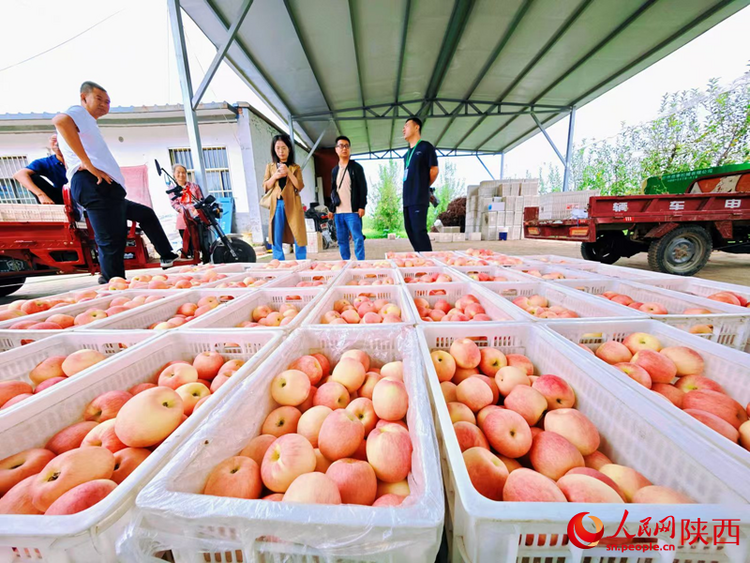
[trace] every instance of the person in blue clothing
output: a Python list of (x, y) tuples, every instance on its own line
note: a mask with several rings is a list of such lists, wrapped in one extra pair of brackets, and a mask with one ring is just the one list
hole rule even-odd
[(57, 141), (57, 134), (52, 134), (48, 146), (53, 154), (33, 161), (15, 173), (13, 178), (34, 195), (40, 204), (52, 204), (63, 205), (62, 187), (67, 183), (65, 163)]
[(340, 161), (332, 171), (331, 188), (332, 212), (329, 216), (334, 217), (340, 253), (342, 260), (351, 260), (351, 253), (349, 239), (351, 234), (354, 244), (356, 260), (365, 260), (365, 251), (364, 236), (362, 230), (362, 218), (365, 214), (365, 210), (367, 202), (367, 183), (364, 170), (360, 164), (350, 159), (351, 143), (347, 136), (339, 136), (336, 140), (335, 149)]
[(433, 145), (421, 139), (422, 121), (417, 117), (412, 117), (406, 120), (403, 129), (403, 135), (410, 147), (404, 157), (403, 198), (405, 229), (413, 249), (418, 252), (432, 250), (427, 228), (427, 218), (429, 205), (433, 196), (429, 187), (435, 182), (439, 172), (437, 154)]

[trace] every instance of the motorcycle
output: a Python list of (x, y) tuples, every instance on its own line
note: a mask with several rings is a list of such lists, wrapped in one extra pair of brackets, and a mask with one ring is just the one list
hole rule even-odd
[(309, 207), (305, 212), (305, 218), (314, 220), (315, 226), (315, 231), (321, 233), (323, 242), (323, 248), (328, 249), (337, 241), (335, 229), (335, 225), (333, 221), (329, 219), (330, 213), (328, 209), (325, 205), (319, 205), (318, 202), (311, 202)]
[[(190, 248), (200, 249), (202, 260), (206, 264), (209, 260), (213, 263), (249, 262), (256, 262), (256, 255), (253, 247), (239, 237), (226, 235), (217, 220), (222, 216), (222, 209), (220, 204), (212, 194), (199, 198), (190, 194), (191, 202), (197, 214), (191, 216), (187, 208), (183, 207), (187, 236), (183, 237), (183, 254), (187, 255)], [(155, 160), (156, 169), (159, 176), (166, 175), (165, 183), (169, 186), (173, 186), (166, 190), (172, 201), (182, 200), (183, 189), (171, 175)]]

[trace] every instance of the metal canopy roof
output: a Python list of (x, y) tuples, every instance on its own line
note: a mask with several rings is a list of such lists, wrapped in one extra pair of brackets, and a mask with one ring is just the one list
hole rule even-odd
[[(295, 121), (295, 131), (310, 144), (321, 135), (322, 146), (332, 146), (338, 132), (351, 137), (354, 153), (384, 151), (405, 146), (401, 133), (402, 122), (409, 114), (419, 114), (425, 122), (424, 136), (441, 149), (480, 152), (506, 152), (538, 132), (534, 116), (546, 127), (659, 60), (750, 3), (746, 0), (254, 0), (180, 0), (180, 5), (220, 51), (227, 46), (226, 61), (281, 117)], [(226, 40), (235, 21), (240, 21), (234, 41)]]

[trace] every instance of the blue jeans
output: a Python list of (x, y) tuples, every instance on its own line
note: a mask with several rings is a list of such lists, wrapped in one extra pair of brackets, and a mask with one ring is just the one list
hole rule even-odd
[(362, 220), (357, 213), (336, 213), (334, 216), (337, 236), (340, 253), (342, 260), (351, 260), (349, 240), (350, 233), (354, 241), (355, 257), (359, 260), (365, 260), (365, 250), (364, 239), (362, 231)]
[[(273, 219), (273, 259), (285, 260), (283, 249), (283, 241), (285, 226), (287, 222), (284, 203), (284, 199), (279, 199), (276, 203), (275, 213)], [(300, 246), (295, 242), (295, 255), (297, 260), (303, 260), (307, 258), (306, 246)]]

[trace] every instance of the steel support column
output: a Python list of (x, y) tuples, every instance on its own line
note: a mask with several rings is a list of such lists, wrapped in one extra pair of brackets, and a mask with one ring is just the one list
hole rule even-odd
[(499, 178), (501, 181), (504, 177), (504, 152), (500, 154), (500, 173)]
[(576, 109), (574, 106), (569, 113), (569, 122), (567, 144), (565, 159), (565, 166), (562, 190), (567, 192), (570, 179), (570, 165), (573, 149), (573, 145)]
[(291, 140), (293, 146), (295, 141), (294, 128), (294, 119), (291, 113), (288, 117), (288, 133)]
[(180, 82), (185, 116), (189, 139), (196, 182), (207, 194), (209, 188), (206, 182), (205, 168), (197, 117), (192, 105), (193, 91), (189, 69), (189, 65), (180, 5), (179, 0), (169, 0), (167, 2)]

